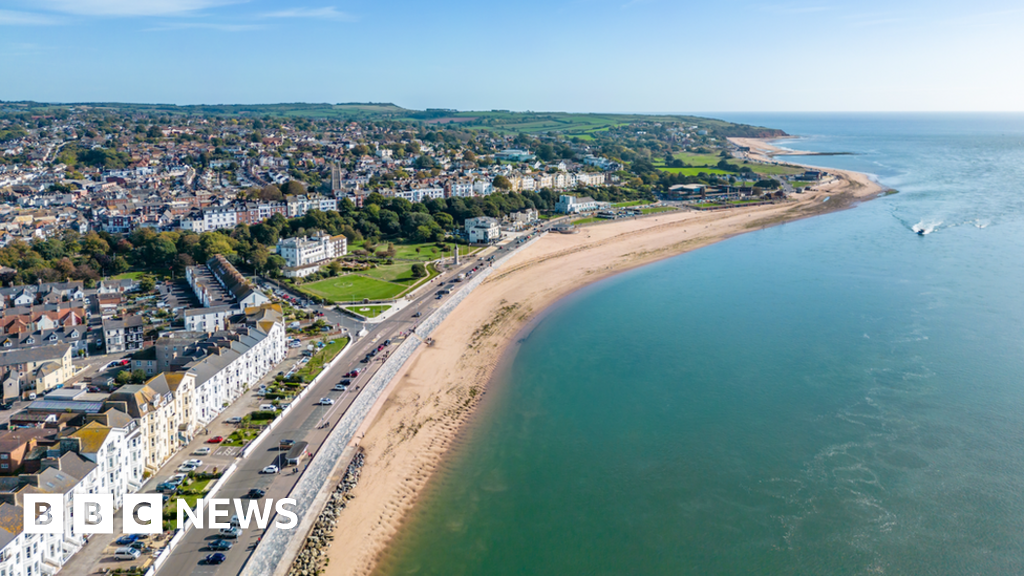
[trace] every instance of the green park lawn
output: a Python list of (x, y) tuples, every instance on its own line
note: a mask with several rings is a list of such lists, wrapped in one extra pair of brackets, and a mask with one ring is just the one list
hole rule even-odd
[(725, 171), (717, 168), (698, 167), (672, 168), (660, 167), (659, 170), (667, 173), (676, 174), (681, 174), (685, 176), (697, 176), (702, 173), (710, 175), (734, 175), (734, 173)]
[(324, 365), (330, 362), (345, 346), (349, 340), (348, 338), (336, 338), (333, 344), (328, 344), (311, 357), (309, 361), (299, 370), (295, 373), (305, 382), (311, 382), (322, 370)]
[(408, 285), (415, 283), (419, 278), (415, 277), (412, 272), (412, 264), (404, 263), (400, 263), (392, 265), (382, 266), (364, 271), (359, 273), (368, 276), (381, 280)]
[(406, 285), (391, 282), (355, 274), (347, 274), (342, 276), (331, 278), (308, 284), (302, 285), (301, 289), (314, 295), (334, 301), (350, 301), (366, 299), (375, 300), (390, 299), (395, 297), (407, 289)]
[(795, 188), (800, 188), (810, 186), (815, 183), (814, 182), (808, 181), (799, 181), (793, 180), (795, 181), (790, 181), (790, 184)]
[(641, 209), (641, 214), (649, 214), (658, 213), (677, 210), (673, 207), (664, 206), (660, 207), (657, 207)]
[(368, 318), (374, 318), (392, 307), (389, 305), (367, 305), (363, 306), (359, 305), (345, 307), (348, 310), (354, 312)]
[(606, 221), (606, 219), (599, 218), (595, 217), (589, 217), (587, 218), (579, 219), (572, 222), (573, 225), (579, 225), (591, 223), (598, 222)]
[(620, 208), (636, 206), (648, 204), (650, 203), (650, 201), (642, 200), (633, 201), (623, 202), (612, 204), (612, 207), (616, 208)]

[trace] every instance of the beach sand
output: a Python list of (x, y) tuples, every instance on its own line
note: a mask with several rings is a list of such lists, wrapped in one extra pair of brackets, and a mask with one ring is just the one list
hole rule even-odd
[(442, 457), (480, 398), (506, 348), (522, 327), (553, 303), (581, 287), (610, 275), (708, 245), (741, 233), (845, 208), (876, 196), (884, 190), (864, 175), (829, 169), (840, 178), (816, 191), (796, 195), (797, 200), (781, 204), (707, 212), (687, 210), (590, 226), (573, 235), (548, 234), (514, 256), (482, 284), (434, 332), (435, 346), (420, 348), (392, 384), (376, 411), (364, 424), (365, 434), (356, 433), (367, 459), (354, 497), (339, 517), (326, 571), (331, 576), (370, 574), (429, 478), (443, 464)]

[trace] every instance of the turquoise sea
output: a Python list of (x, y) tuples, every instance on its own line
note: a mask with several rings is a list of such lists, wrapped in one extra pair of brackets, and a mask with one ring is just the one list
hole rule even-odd
[[(805, 138), (783, 144), (805, 150), (854, 152), (851, 156), (817, 156), (807, 162), (870, 172), (900, 192), (849, 210), (751, 233), (600, 282), (559, 303), (527, 334), (491, 389), (471, 433), (430, 489), (378, 571), (384, 574), (466, 575), (943, 574), (1024, 574), (1024, 115), (787, 115), (721, 114), (726, 119), (776, 127)], [(924, 237), (912, 233), (916, 225), (932, 231)]]

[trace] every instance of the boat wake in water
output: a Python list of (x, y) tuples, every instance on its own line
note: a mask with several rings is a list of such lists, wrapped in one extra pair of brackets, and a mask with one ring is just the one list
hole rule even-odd
[(942, 221), (934, 222), (924, 222), (923, 220), (911, 226), (911, 230), (917, 234), (923, 236), (931, 233), (937, 230), (942, 223)]

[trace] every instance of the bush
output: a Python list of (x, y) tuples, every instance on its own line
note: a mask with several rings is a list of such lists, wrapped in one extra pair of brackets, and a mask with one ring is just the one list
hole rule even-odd
[(427, 271), (425, 266), (421, 263), (417, 263), (412, 266), (412, 275), (417, 278), (421, 278), (427, 276)]

